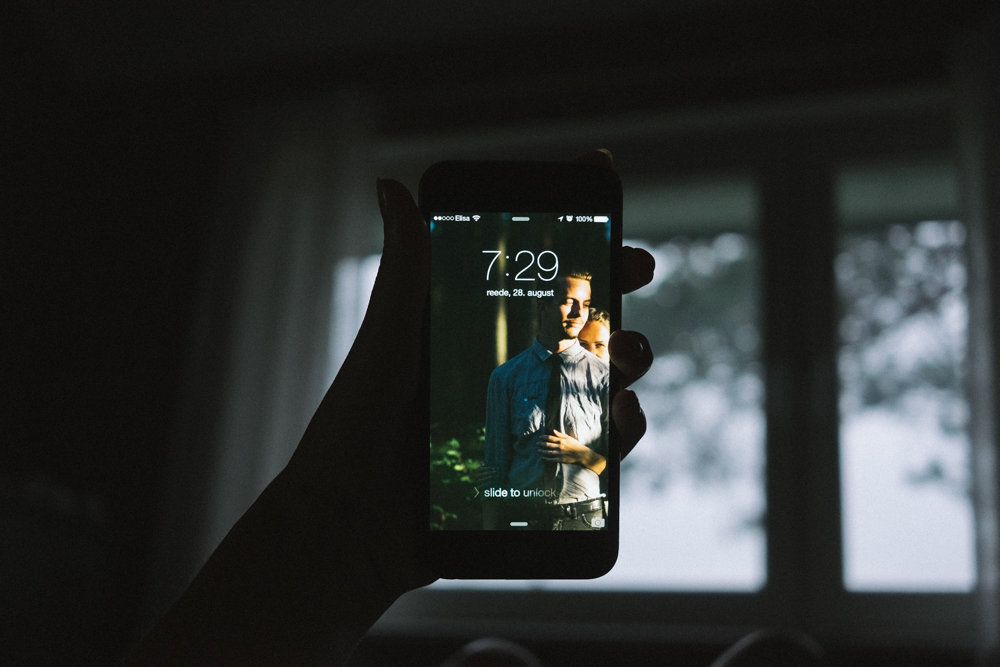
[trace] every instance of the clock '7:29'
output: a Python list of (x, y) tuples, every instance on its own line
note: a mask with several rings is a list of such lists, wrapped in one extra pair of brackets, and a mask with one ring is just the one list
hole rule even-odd
[[(535, 281), (536, 279), (547, 282), (553, 280), (558, 273), (559, 263), (558, 257), (555, 252), (548, 249), (537, 254), (529, 250), (518, 250), (514, 256), (513, 267), (515, 281)], [(482, 250), (483, 254), (492, 255), (486, 270), (486, 280), (489, 281), (495, 265), (503, 253), (501, 250)], [(510, 260), (510, 255), (503, 255), (506, 260)], [(504, 275), (510, 276), (509, 272)]]

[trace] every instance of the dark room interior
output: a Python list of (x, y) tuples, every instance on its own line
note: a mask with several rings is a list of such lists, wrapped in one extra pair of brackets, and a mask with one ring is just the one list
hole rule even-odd
[[(403, 596), (354, 651), (353, 665), (440, 664), (467, 642), (486, 635), (519, 642), (548, 665), (709, 665), (740, 638), (760, 629), (808, 635), (832, 665), (994, 665), (1000, 660), (1000, 187), (1000, 14), (982, 4), (678, 0), (616, 3), (458, 2), (410, 3), (34, 3), (18, 0), (5, 11), (4, 193), (2, 266), (4, 419), (0, 485), (0, 664), (116, 664), (183, 590), (209, 553), (287, 458), (351, 344), (381, 245), (375, 178), (392, 177), (415, 189), (423, 168), (443, 158), (563, 159), (596, 147), (610, 148), (625, 187), (625, 236), (652, 249), (661, 282), (625, 304), (624, 326), (645, 331), (662, 361), (637, 389), (651, 428), (622, 479), (696, 508), (700, 523), (730, 527), (695, 539), (652, 515), (663, 542), (635, 540), (609, 583), (483, 587), (435, 586)], [(711, 558), (698, 550), (724, 535), (736, 535)], [(889, 452), (900, 452), (899, 484), (888, 481)], [(879, 510), (877, 490), (891, 487), (898, 504)], [(903, 349), (926, 355), (909, 372)], [(861, 453), (874, 437), (882, 457)], [(670, 465), (646, 465), (656, 452)], [(716, 331), (734, 332), (726, 348)]]

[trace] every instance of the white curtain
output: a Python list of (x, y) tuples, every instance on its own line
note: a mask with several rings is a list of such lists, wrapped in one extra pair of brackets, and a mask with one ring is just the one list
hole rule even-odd
[(286, 462), (352, 342), (365, 308), (383, 237), (375, 194), (375, 175), (369, 163), (370, 139), (363, 102), (348, 93), (325, 101), (239, 110), (234, 116), (231, 149), (219, 185), (219, 196), (203, 258), (205, 269), (188, 354), (166, 484), (151, 598), (151, 614), (156, 614), (180, 592), (235, 521)]

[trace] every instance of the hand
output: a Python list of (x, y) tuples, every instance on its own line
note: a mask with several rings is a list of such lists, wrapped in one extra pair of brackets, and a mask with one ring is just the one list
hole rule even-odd
[(475, 470), (475, 485), (481, 487), (489, 487), (494, 481), (498, 472), (498, 468), (482, 464)]
[(558, 430), (554, 430), (549, 434), (539, 435), (539, 451), (544, 461), (563, 463), (576, 463), (590, 469), (598, 475), (602, 473), (606, 466), (606, 458), (602, 456), (582, 443), (574, 437)]
[[(642, 333), (626, 330), (620, 330), (612, 333), (609, 339), (609, 354), (612, 364), (619, 374), (621, 389), (611, 399), (611, 425), (617, 432), (621, 459), (631, 451), (645, 433), (646, 420), (635, 393), (627, 388), (646, 373), (652, 364), (653, 355), (647, 338)], [(642, 249), (622, 246), (622, 274), (620, 278), (623, 293), (633, 292), (651, 282), (656, 263), (650, 253)], [(605, 149), (598, 149), (579, 156), (575, 161), (613, 168), (612, 154)]]
[[(426, 344), (425, 315), (430, 269), (429, 231), (409, 191), (397, 181), (380, 180), (378, 193), (385, 233), (383, 256), (366, 315), (351, 351), (285, 471), (291, 493), (321, 514), (328, 513), (333, 526), (350, 516), (351, 531), (332, 531), (324, 537), (332, 548), (344, 540), (353, 540), (367, 556), (381, 586), (395, 596), (435, 580), (416, 553), (417, 531), (426, 512), (426, 499), (422, 496), (426, 443), (426, 395), (420, 363)], [(646, 337), (637, 332), (617, 331), (609, 339), (609, 354), (625, 388), (648, 371), (653, 357)], [(622, 456), (629, 453), (645, 432), (646, 420), (634, 392), (623, 388), (611, 399), (611, 427), (617, 429)], [(624, 247), (622, 291), (632, 292), (652, 280), (654, 260), (645, 250)], [(611, 167), (611, 155), (606, 151), (595, 151), (579, 157), (579, 161)]]
[[(234, 526), (184, 594), (130, 657), (129, 663), (249, 662), (265, 654), (282, 663), (315, 662), (320, 659), (343, 660), (371, 624), (405, 591), (431, 583), (434, 578), (417, 553), (420, 519), (426, 522), (427, 502), (423, 495), (427, 441), (427, 394), (422, 363), (426, 347), (425, 309), (429, 285), (430, 253), (428, 229), (409, 191), (397, 181), (381, 180), (377, 186), (385, 238), (382, 259), (366, 315), (355, 341), (336, 378), (315, 413), (289, 463)], [(653, 358), (643, 335), (623, 330), (610, 336), (610, 357), (626, 386), (646, 372)], [(611, 399), (611, 420), (619, 435), (623, 453), (629, 451), (645, 432), (645, 419), (634, 393), (624, 389)], [(625, 248), (623, 280), (624, 291), (631, 291), (651, 281), (653, 261), (645, 251)], [(579, 159), (611, 166), (610, 153), (597, 151)]]
[(609, 353), (612, 365), (620, 372), (620, 389), (611, 400), (611, 428), (617, 431), (621, 458), (624, 459), (632, 450), (644, 434), (646, 429), (646, 420), (635, 393), (627, 388), (646, 373), (651, 365), (653, 357), (649, 343), (644, 335), (635, 331), (620, 330), (612, 333), (609, 339)]

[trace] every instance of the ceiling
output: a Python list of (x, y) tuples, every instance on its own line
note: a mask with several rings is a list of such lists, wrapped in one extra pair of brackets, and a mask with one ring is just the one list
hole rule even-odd
[(81, 2), (17, 0), (21, 23), (37, 50), (41, 46), (72, 86), (115, 86), (243, 73), (263, 68), (310, 69), (345, 77), (360, 70), (366, 77), (399, 70), (407, 76), (447, 75), (451, 67), (467, 75), (475, 64), (493, 71), (533, 72), (537, 67), (611, 66), (621, 60), (638, 63), (668, 59), (678, 68), (733, 67), (741, 59), (779, 57), (788, 63), (790, 50), (867, 50), (897, 43), (906, 34), (910, 43), (937, 39), (948, 22), (967, 13), (960, 3), (862, 3), (858, 2), (790, 3), (773, 0), (637, 0), (613, 3), (597, 0), (571, 2), (444, 0), (429, 2), (373, 2), (257, 0), (253, 2), (180, 0), (173, 2)]
[[(274, 0), (208, 2), (191, 0), (172, 2), (104, 2), (82, 3), (55, 0), (44, 3), (22, 1), (24, 14), (67, 67), (72, 80), (103, 84), (121, 78), (137, 80), (230, 71), (277, 63), (305, 63), (342, 58), (357, 59), (373, 55), (429, 47), (475, 51), (477, 43), (488, 43), (492, 49), (498, 41), (518, 44), (550, 38), (562, 42), (575, 33), (590, 41), (599, 30), (614, 34), (624, 27), (652, 22), (671, 22), (722, 8), (722, 0), (680, 0), (609, 3), (592, 0), (570, 2), (437, 0), (433, 2), (356, 2), (309, 0), (290, 2)], [(751, 5), (769, 4), (752, 0)]]

